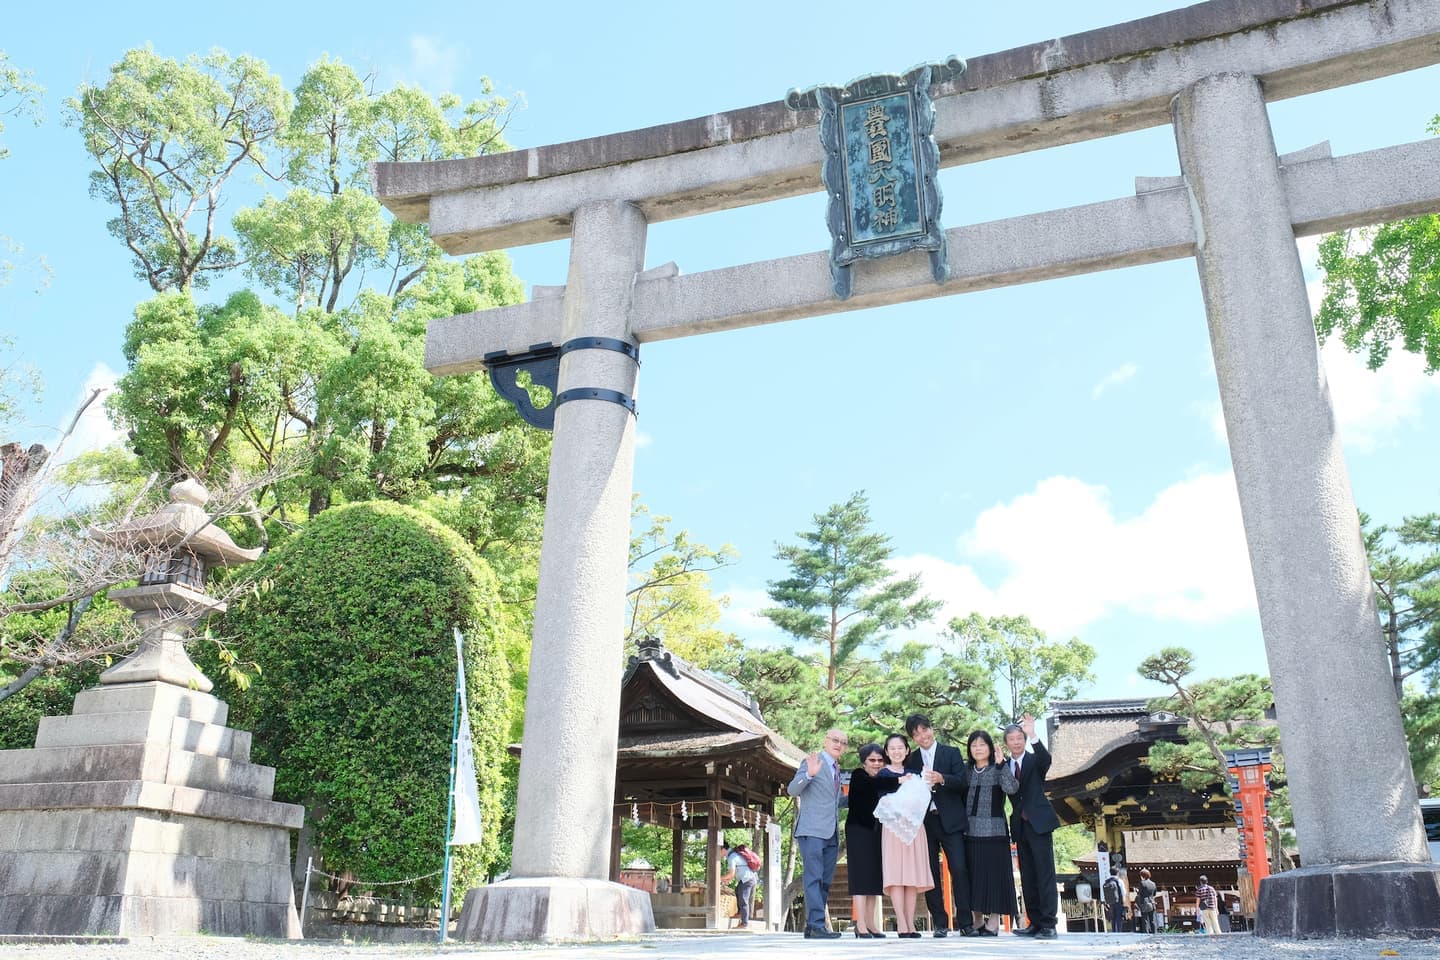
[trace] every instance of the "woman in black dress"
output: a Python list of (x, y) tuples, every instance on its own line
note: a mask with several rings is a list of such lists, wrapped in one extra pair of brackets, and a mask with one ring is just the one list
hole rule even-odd
[(884, 759), (881, 746), (870, 742), (859, 749), (860, 766), (851, 775), (848, 796), (848, 814), (845, 827), (849, 885), (852, 898), (852, 911), (855, 925), (854, 933), (857, 938), (884, 938), (884, 932), (872, 929), (878, 901), (883, 892), (880, 828), (874, 817), (874, 811), (882, 793), (895, 789), (893, 785), (882, 785), (875, 776), (883, 766)]
[(1001, 915), (1016, 916), (1016, 901), (1008, 828), (1005, 814), (1005, 795), (1017, 793), (1018, 782), (1008, 763), (998, 762), (993, 740), (987, 732), (977, 729), (968, 738), (970, 765), (966, 798), (968, 821), (966, 849), (974, 927), (978, 935), (997, 936)]

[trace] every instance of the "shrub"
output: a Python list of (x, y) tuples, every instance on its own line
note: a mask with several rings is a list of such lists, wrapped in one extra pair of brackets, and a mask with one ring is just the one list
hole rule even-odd
[[(239, 657), (259, 665), (248, 690), (239, 690), (212, 661), (201, 664), (232, 708), (231, 725), (254, 731), (256, 761), (277, 767), (276, 798), (304, 804), (328, 873), (350, 872), (362, 882), (396, 880), (437, 871), (443, 863), (455, 667), (452, 626), (464, 630), (467, 692), (485, 837), (484, 844), (456, 849), (453, 890), (460, 894), (482, 880), (499, 851), (505, 737), (510, 717), (507, 654), (523, 655), (524, 641), (502, 612), (495, 577), (460, 536), (417, 510), (389, 503), (367, 502), (327, 510), (258, 562), (259, 591), (239, 602), (215, 626)], [(416, 898), (438, 902), (441, 884), (439, 877), (415, 885)]]

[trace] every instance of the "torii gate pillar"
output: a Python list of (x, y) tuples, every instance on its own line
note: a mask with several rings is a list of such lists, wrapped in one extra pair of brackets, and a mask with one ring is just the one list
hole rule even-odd
[[(633, 343), (629, 321), (634, 279), (643, 268), (647, 223), (637, 207), (620, 201), (592, 202), (576, 209), (562, 324), (564, 343), (580, 346), (561, 356), (531, 657), (510, 881), (469, 890), (457, 926), (457, 938), (487, 941), (566, 940), (636, 934), (655, 930), (649, 894), (602, 878), (609, 877), (620, 682), (635, 435), (635, 414), (613, 397), (634, 398), (638, 363), (626, 352), (577, 344), (579, 337)], [(601, 391), (607, 398), (562, 399), (567, 391)]]
[[(1172, 120), (1196, 226), (1196, 256), (1276, 702), (1281, 708), (1281, 733), (1303, 867), (1270, 876), (1261, 883), (1257, 934), (1301, 937), (1412, 936), (1440, 925), (1440, 886), (1416, 817), (1417, 798), (1392, 678), (1379, 651), (1378, 621), (1369, 568), (1318, 346), (1261, 84), (1253, 75), (1221, 74), (1198, 81), (1175, 98)], [(1363, 748), (1362, 744), (1392, 744), (1391, 753)]]

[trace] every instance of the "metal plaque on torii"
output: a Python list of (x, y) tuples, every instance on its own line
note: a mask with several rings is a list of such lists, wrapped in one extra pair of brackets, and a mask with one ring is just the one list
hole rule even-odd
[(855, 262), (919, 250), (929, 252), (935, 282), (943, 282), (948, 276), (944, 235), (940, 225), (941, 196), (936, 179), (940, 154), (933, 136), (934, 110), (928, 88), (963, 72), (965, 63), (953, 56), (943, 64), (917, 66), (904, 75), (874, 75), (860, 78), (843, 87), (817, 86), (804, 91), (792, 90), (785, 101), (793, 109), (820, 109), (819, 131), (824, 151), (822, 175), (828, 199), (827, 219), (832, 238), (831, 265), (834, 293), (843, 300), (851, 293), (850, 266)]

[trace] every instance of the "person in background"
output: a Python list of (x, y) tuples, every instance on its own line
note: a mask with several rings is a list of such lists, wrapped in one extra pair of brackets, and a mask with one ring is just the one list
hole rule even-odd
[(848, 810), (845, 829), (848, 871), (847, 875), (852, 901), (855, 938), (884, 938), (884, 932), (872, 928), (878, 901), (883, 892), (883, 877), (881, 863), (881, 831), (873, 813), (882, 793), (893, 791), (899, 784), (893, 780), (877, 780), (877, 774), (883, 769), (884, 759), (879, 743), (867, 743), (858, 750), (860, 765), (852, 774), (849, 785)]
[(1155, 918), (1157, 894), (1157, 888), (1151, 877), (1149, 870), (1142, 868), (1140, 872), (1140, 880), (1137, 892), (1136, 907), (1139, 919), (1139, 932), (1153, 934), (1157, 932)]
[(734, 880), (739, 922), (735, 929), (746, 929), (748, 925), (757, 878), (757, 874), (750, 867), (743, 854), (744, 845), (741, 844), (732, 849), (728, 842), (722, 839), (722, 848), (725, 852), (725, 860), (729, 871), (721, 879), (722, 884)]
[(842, 791), (838, 761), (848, 747), (848, 737), (839, 729), (831, 729), (825, 736), (822, 749), (811, 754), (801, 763), (787, 788), (787, 793), (798, 801), (794, 833), (802, 862), (806, 913), (805, 938), (837, 939), (841, 933), (829, 929), (826, 924), (826, 905), (838, 858), (838, 812), (847, 803)]
[(1125, 889), (1120, 877), (1119, 870), (1112, 867), (1110, 874), (1103, 882), (1102, 887), (1104, 901), (1111, 932), (1119, 933), (1124, 931), (1124, 919), (1127, 908), (1126, 903)]
[(1209, 884), (1207, 876), (1201, 874), (1196, 890), (1197, 906), (1206, 934), (1220, 934), (1220, 929), (1218, 915), (1218, 894), (1215, 888)]
[(997, 936), (1002, 916), (1016, 916), (1016, 902), (1009, 834), (1006, 822), (1005, 797), (1016, 793), (1019, 786), (1009, 764), (998, 758), (993, 740), (987, 731), (977, 730), (970, 734), (967, 744), (970, 764), (965, 805), (968, 818), (966, 840), (967, 861), (969, 869), (970, 903), (975, 930), (981, 935)]

